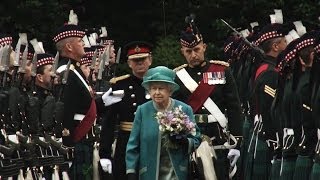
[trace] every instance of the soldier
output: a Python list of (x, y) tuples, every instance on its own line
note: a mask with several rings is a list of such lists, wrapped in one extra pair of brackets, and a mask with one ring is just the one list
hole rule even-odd
[[(126, 171), (125, 158), (126, 147), (133, 123), (136, 108), (150, 99), (150, 95), (146, 91), (141, 85), (144, 76), (152, 62), (151, 49), (151, 45), (145, 42), (132, 42), (126, 45), (127, 58), (128, 58), (127, 62), (133, 73), (111, 79), (110, 82), (114, 90), (124, 90), (124, 97), (121, 102), (111, 106), (110, 111), (107, 117), (103, 122), (101, 135), (100, 160), (101, 165), (104, 171), (111, 173), (112, 143), (114, 142), (114, 132), (116, 128), (116, 124), (120, 124), (119, 131), (118, 131), (115, 151), (113, 163), (113, 176), (118, 180), (127, 179)], [(123, 111), (124, 108), (127, 111)]]
[(266, 26), (260, 31), (259, 37), (256, 41), (256, 45), (260, 46), (266, 55), (255, 59), (255, 63), (259, 64), (257, 69), (253, 72), (251, 79), (251, 84), (252, 92), (250, 100), (251, 102), (251, 115), (255, 118), (250, 121), (254, 121), (252, 128), (253, 134), (250, 139), (248, 159), (245, 174), (245, 178), (249, 180), (262, 178), (267, 180), (270, 173), (272, 152), (270, 149), (274, 149), (276, 145), (271, 142), (277, 142), (276, 129), (274, 126), (277, 122), (271, 122), (270, 108), (275, 95), (275, 91), (277, 87), (278, 73), (274, 70), (277, 63), (277, 57), (286, 47), (285, 33), (282, 25), (274, 23)]
[(319, 179), (320, 173), (320, 121), (320, 113), (319, 109), (320, 103), (319, 105), (320, 95), (320, 91), (319, 87), (320, 83), (319, 79), (320, 71), (320, 61), (319, 57), (320, 53), (320, 40), (318, 35), (317, 37), (314, 46), (315, 51), (314, 52), (314, 59), (313, 64), (311, 70), (310, 82), (311, 90), (311, 104), (312, 116), (312, 120), (315, 125), (315, 127), (317, 130), (317, 136), (311, 137), (317, 139), (316, 147), (315, 147), (313, 152), (311, 153), (314, 153), (313, 162), (314, 162), (310, 175), (310, 179), (313, 180)]
[[(63, 80), (67, 80), (66, 84), (63, 88), (62, 101), (64, 104), (64, 108), (63, 125), (64, 129), (62, 133), (63, 137), (63, 143), (70, 147), (74, 146), (74, 157), (71, 168), (71, 178), (79, 180), (88, 178), (91, 179), (93, 143), (93, 140), (89, 139), (89, 134), (93, 135), (92, 130), (92, 126), (96, 118), (97, 112), (104, 110), (103, 104), (107, 106), (120, 101), (122, 97), (117, 97), (110, 95), (112, 88), (100, 98), (94, 99), (92, 90), (87, 81), (85, 76), (80, 68), (80, 60), (85, 54), (82, 39), (85, 33), (77, 24), (77, 16), (71, 9), (69, 17), (69, 23), (60, 28), (54, 36), (53, 40), (56, 44), (56, 47), (60, 55), (58, 73), (64, 72), (64, 76)], [(70, 69), (66, 69), (68, 62), (71, 62)]]
[[(185, 58), (188, 64), (185, 64), (175, 69), (177, 75), (176, 82), (180, 85), (180, 89), (173, 97), (190, 105), (193, 109), (197, 123), (203, 135), (209, 136), (216, 151), (217, 158), (214, 163), (217, 177), (219, 179), (229, 179), (229, 173), (228, 175), (230, 165), (227, 156), (231, 158), (232, 163), (231, 166), (235, 166), (236, 160), (240, 155), (240, 151), (235, 148), (240, 145), (242, 118), (239, 98), (235, 81), (230, 70), (228, 63), (221, 61), (206, 61), (204, 55), (207, 47), (203, 40), (202, 36), (195, 25), (192, 18), (190, 23), (189, 21), (186, 31), (182, 31), (180, 39), (181, 47), (181, 52)], [(235, 144), (237, 142), (230, 142), (230, 137), (237, 137), (232, 139), (239, 142)], [(228, 136), (232, 134), (233, 136)]]
[(309, 179), (311, 168), (313, 163), (312, 161), (313, 151), (317, 142), (315, 137), (317, 133), (316, 125), (311, 116), (312, 114), (310, 102), (312, 92), (311, 91), (311, 81), (310, 83), (311, 69), (315, 58), (314, 45), (317, 37), (319, 37), (319, 31), (315, 31), (304, 34), (298, 41), (299, 42), (296, 46), (296, 61), (294, 65), (293, 73), (293, 80), (292, 89), (293, 93), (292, 113), (292, 121), (294, 132), (294, 136), (296, 140), (295, 146), (291, 149), (298, 155), (295, 162), (295, 166), (293, 175), (293, 179), (297, 180), (300, 179)]

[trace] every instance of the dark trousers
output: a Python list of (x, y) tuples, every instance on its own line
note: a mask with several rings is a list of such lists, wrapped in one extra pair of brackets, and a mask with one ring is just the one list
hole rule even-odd
[(228, 150), (215, 150), (217, 157), (217, 158), (214, 162), (214, 166), (216, 174), (218, 180), (228, 180), (229, 178), (229, 170), (230, 164), (228, 158), (227, 159)]

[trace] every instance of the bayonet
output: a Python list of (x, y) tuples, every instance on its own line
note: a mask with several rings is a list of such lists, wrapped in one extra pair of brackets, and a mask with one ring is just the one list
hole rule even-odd
[(94, 52), (91, 64), (90, 69), (93, 70), (94, 70), (96, 61), (97, 59), (98, 53), (98, 49), (96, 48)]
[(28, 49), (28, 45), (27, 43), (23, 52), (22, 57), (21, 66), (19, 68), (18, 73), (25, 73), (25, 69), (27, 62)]
[(240, 37), (242, 38), (245, 44), (246, 44), (253, 49), (258, 51), (262, 54), (264, 54), (264, 51), (262, 49), (248, 41), (244, 36), (229, 24), (224, 20), (223, 19), (219, 19), (226, 25)]
[(63, 85), (66, 85), (68, 77), (70, 70), (71, 60), (69, 60), (67, 64), (66, 68), (63, 75), (62, 82)]
[(100, 80), (102, 80), (102, 74), (104, 70), (106, 61), (110, 62), (109, 61), (110, 57), (109, 56), (110, 46), (109, 44), (102, 54), (101, 60), (100, 61), (98, 75), (97, 79)]
[(59, 55), (60, 57), (58, 50), (57, 52), (54, 59), (53, 70), (53, 77), (57, 76), (56, 75), (56, 72), (58, 68)]
[(121, 48), (120, 46), (117, 52), (116, 61), (115, 62), (114, 69), (113, 72), (114, 70), (113, 75), (114, 77), (116, 74), (117, 64), (121, 63), (120, 62), (121, 52)]
[(121, 47), (120, 47), (117, 52), (116, 60), (115, 63), (118, 64), (119, 64), (121, 55)]
[(13, 65), (17, 67), (19, 66), (20, 55), (21, 43), (21, 38), (19, 38), (19, 39), (16, 46), (15, 51), (15, 59)]
[(36, 72), (37, 66), (36, 68), (37, 58), (37, 53), (34, 53), (33, 60), (32, 58), (32, 63), (31, 76), (34, 78), (36, 76)]

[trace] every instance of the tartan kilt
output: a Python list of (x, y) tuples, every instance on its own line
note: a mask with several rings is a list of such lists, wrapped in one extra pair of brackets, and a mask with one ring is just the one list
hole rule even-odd
[(245, 118), (243, 125), (242, 134), (243, 132), (243, 138), (241, 146), (240, 153), (241, 155), (239, 160), (237, 164), (241, 174), (240, 177), (244, 176), (244, 173), (246, 165), (248, 150), (249, 145), (250, 141), (250, 134), (251, 124), (247, 118)]
[(268, 179), (273, 180), (279, 180), (280, 178), (281, 161), (281, 160), (282, 159), (274, 159), (274, 160), (271, 166), (271, 169), (270, 178)]
[(292, 180), (293, 178), (293, 176), (295, 168), (295, 162), (296, 164), (295, 158), (293, 159), (289, 158), (291, 159), (284, 159), (283, 161), (282, 168), (282, 172), (280, 172), (280, 180)]
[(315, 162), (312, 167), (311, 173), (310, 176), (310, 180), (318, 180), (320, 176), (320, 164), (317, 162)]
[(72, 166), (70, 168), (71, 174), (70, 172), (70, 177), (71, 179), (84, 180), (88, 180), (92, 179), (93, 171), (92, 163), (93, 161), (93, 143), (89, 142), (81, 142), (75, 144), (74, 149), (74, 158), (72, 162)]
[(294, 180), (309, 179), (313, 162), (313, 159), (309, 156), (303, 156), (299, 155), (297, 158), (295, 166), (295, 169), (293, 179)]
[[(248, 159), (246, 167), (245, 178), (247, 180), (268, 180), (269, 178), (271, 167), (271, 152), (268, 147), (267, 144), (264, 140), (258, 139), (257, 144), (255, 147), (255, 143), (252, 144), (248, 155)], [(256, 147), (256, 152), (256, 157), (254, 157), (254, 152), (255, 152), (254, 148)], [(254, 140), (255, 142), (255, 138), (254, 136)]]

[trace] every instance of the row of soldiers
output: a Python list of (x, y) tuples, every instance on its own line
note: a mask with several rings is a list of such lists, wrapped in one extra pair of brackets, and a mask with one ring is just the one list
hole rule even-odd
[[(14, 48), (12, 36), (3, 33), (0, 38), (0, 110), (1, 118), (0, 125), (1, 129), (0, 140), (0, 179), (71, 179), (92, 179), (93, 169), (92, 159), (93, 147), (95, 147), (97, 157), (99, 156), (98, 147), (98, 141), (101, 128), (101, 118), (97, 118), (97, 125), (81, 125), (76, 141), (73, 137), (73, 131), (84, 117), (88, 106), (91, 101), (85, 101), (81, 98), (90, 99), (94, 96), (99, 102), (102, 113), (106, 111), (104, 107), (119, 101), (121, 97), (111, 96), (111, 90), (106, 93), (100, 95), (99, 92), (105, 92), (110, 88), (109, 81), (115, 72), (115, 68), (120, 56), (116, 56), (112, 40), (107, 37), (106, 27), (101, 27), (100, 34), (87, 32), (78, 28), (76, 15), (71, 10), (69, 23), (59, 28), (54, 38), (57, 49), (57, 53), (55, 57), (45, 52), (43, 44), (35, 39), (28, 41), (27, 33), (20, 33), (19, 38)], [(80, 141), (91, 144), (91, 155), (87, 156), (87, 151), (84, 146), (84, 154), (79, 155), (74, 143)], [(79, 75), (81, 85), (87, 83), (93, 86), (83, 86), (89, 90), (84, 91), (81, 86), (77, 87), (72, 81)], [(77, 169), (72, 167), (77, 163), (71, 161), (82, 161), (89, 162)], [(78, 170), (85, 177), (75, 177)], [(70, 59), (79, 59), (73, 63)], [(64, 62), (66, 66), (62, 67)]]
[(243, 126), (243, 141), (241, 149), (241, 177), (246, 180), (263, 179), (319, 179), (319, 116), (318, 110), (319, 102), (319, 59), (320, 35), (318, 30), (311, 30), (307, 32), (301, 21), (283, 24), (282, 15), (280, 19), (273, 19), (272, 23), (260, 28), (257, 23), (253, 23), (251, 31), (247, 30), (235, 33), (229, 37), (224, 46), (225, 57), (230, 62), (237, 85), (245, 120)]

